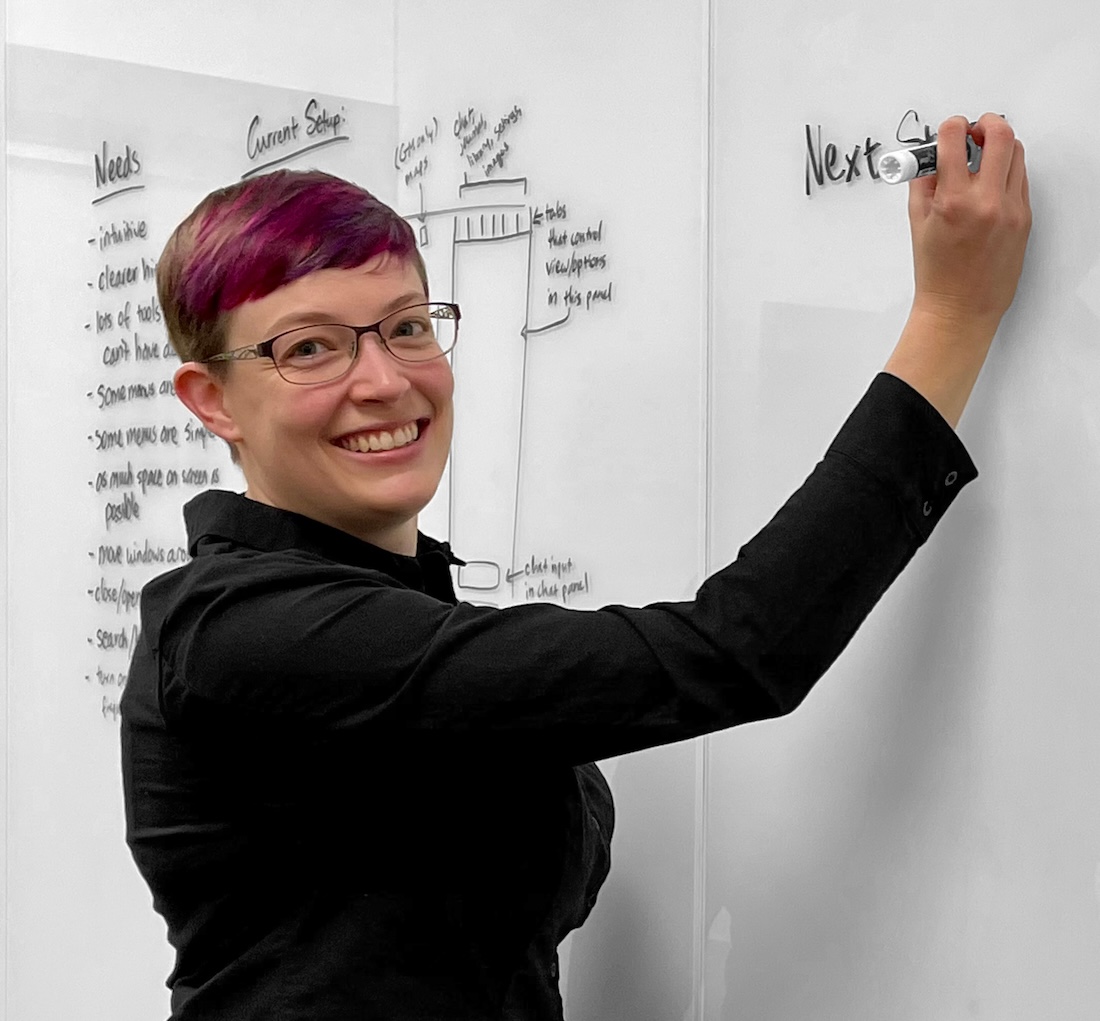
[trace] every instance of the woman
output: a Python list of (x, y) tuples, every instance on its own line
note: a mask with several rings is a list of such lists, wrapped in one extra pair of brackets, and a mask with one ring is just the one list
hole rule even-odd
[(985, 152), (979, 174), (966, 169), (966, 120), (954, 117), (940, 127), (939, 176), (912, 182), (910, 200), (916, 286), (912, 312), (896, 349), (809, 479), (731, 564), (704, 582), (694, 601), (581, 612), (538, 603), (497, 610), (455, 602), (449, 547), (417, 532), (417, 517), (439, 483), (451, 439), (453, 382), (445, 353), (456, 337), (459, 309), (431, 299), (409, 226), (361, 189), (325, 175), (279, 173), (209, 195), (171, 237), (158, 268), (160, 299), (181, 361), (174, 386), (189, 410), (231, 446), (248, 482), (246, 494), (207, 491), (185, 507), (192, 562), (149, 583), (142, 596), (142, 635), (121, 704), (128, 842), (178, 954), (170, 983), (176, 1019), (561, 1019), (555, 948), (587, 916), (608, 870), (613, 813), (609, 790), (592, 761), (790, 712), (831, 663), (976, 470), (953, 431), (1019, 279), (1031, 219), (1023, 151), (1004, 120), (987, 114), (971, 131)]

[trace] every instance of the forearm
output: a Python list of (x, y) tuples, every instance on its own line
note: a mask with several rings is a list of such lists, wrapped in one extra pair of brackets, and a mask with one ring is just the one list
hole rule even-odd
[(924, 397), (943, 417), (952, 428), (956, 428), (987, 356), (998, 325), (999, 317), (962, 318), (915, 306), (892, 353), (883, 370), (904, 381)]

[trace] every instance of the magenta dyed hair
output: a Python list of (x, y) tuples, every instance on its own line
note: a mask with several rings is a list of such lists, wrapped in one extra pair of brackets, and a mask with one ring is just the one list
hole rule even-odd
[(360, 186), (324, 172), (283, 170), (249, 179), (216, 191), (204, 198), (168, 241), (158, 265), (158, 292), (170, 339), (183, 361), (200, 360), (223, 350), (225, 314), (246, 301), (259, 299), (293, 280), (323, 268), (353, 268), (386, 251), (415, 264), (427, 293), (426, 272), (411, 228), (403, 218)]

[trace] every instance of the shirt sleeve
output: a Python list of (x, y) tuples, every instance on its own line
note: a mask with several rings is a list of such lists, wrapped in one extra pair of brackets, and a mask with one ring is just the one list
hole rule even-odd
[(297, 554), (214, 555), (193, 561), (192, 580), (173, 599), (158, 637), (162, 712), (175, 727), (214, 717), (245, 728), (264, 721), (322, 735), (358, 735), (436, 750), (462, 746), (585, 763), (791, 712), (836, 659), (867, 615), (977, 471), (956, 434), (928, 402), (899, 378), (880, 372), (805, 482), (730, 564), (707, 578), (693, 600), (579, 610), (541, 603), (499, 609), (447, 603), (361, 570)]

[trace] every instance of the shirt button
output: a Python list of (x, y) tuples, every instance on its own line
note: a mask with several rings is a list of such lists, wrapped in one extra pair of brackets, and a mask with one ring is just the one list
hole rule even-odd
[(957, 471), (952, 471), (945, 480), (945, 485), (950, 486), (954, 484), (957, 479), (958, 475)]
[(925, 517), (929, 516), (932, 512), (933, 508), (931, 503), (927, 502), (924, 504), (923, 511)]
[(550, 964), (549, 973), (552, 978), (557, 979), (558, 977), (558, 965), (556, 961), (555, 961)]

